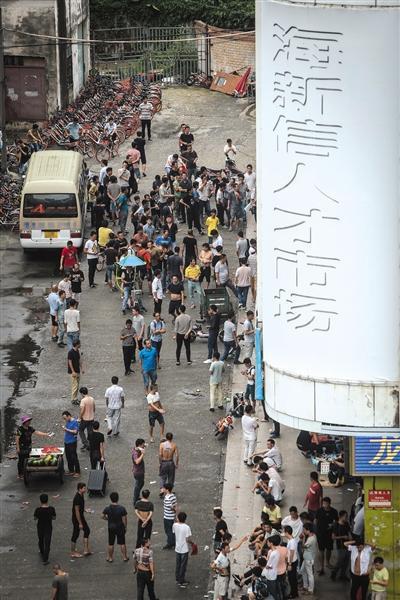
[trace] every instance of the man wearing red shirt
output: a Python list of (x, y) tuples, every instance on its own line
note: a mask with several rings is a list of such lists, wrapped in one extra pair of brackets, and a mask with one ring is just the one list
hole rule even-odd
[(310, 472), (310, 486), (305, 499), (304, 507), (308, 506), (307, 507), (309, 513), (313, 520), (315, 519), (316, 513), (318, 509), (322, 506), (322, 502), (323, 490), (321, 485), (318, 479), (318, 472)]
[(72, 269), (75, 263), (78, 263), (78, 256), (77, 249), (73, 245), (73, 241), (68, 241), (66, 247), (62, 249), (60, 260), (60, 271), (64, 271), (64, 273), (69, 273)]

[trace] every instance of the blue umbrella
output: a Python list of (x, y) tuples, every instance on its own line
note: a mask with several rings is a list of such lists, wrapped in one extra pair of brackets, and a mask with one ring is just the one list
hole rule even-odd
[(142, 260), (136, 256), (130, 255), (131, 256), (122, 257), (119, 262), (120, 266), (123, 267), (135, 267), (144, 266), (146, 263)]

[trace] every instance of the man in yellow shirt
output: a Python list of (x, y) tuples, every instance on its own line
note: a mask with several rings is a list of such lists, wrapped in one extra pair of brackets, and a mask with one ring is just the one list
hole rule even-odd
[(185, 270), (185, 278), (188, 283), (188, 296), (192, 302), (191, 309), (195, 308), (194, 297), (194, 292), (197, 292), (200, 299), (202, 292), (201, 285), (199, 281), (201, 270), (195, 259), (193, 258), (190, 263)]
[(384, 561), (382, 557), (376, 557), (373, 562), (373, 568), (371, 580), (372, 600), (386, 600), (387, 594), (386, 590), (389, 583), (389, 573), (386, 567), (384, 567)]
[(113, 232), (108, 226), (108, 221), (103, 221), (102, 226), (99, 228), (98, 233), (98, 243), (101, 248), (104, 248), (110, 240), (110, 234), (114, 233)]
[(208, 242), (211, 244), (213, 240), (213, 237), (211, 232), (214, 230), (218, 231), (218, 226), (220, 222), (218, 217), (216, 215), (216, 210), (212, 209), (205, 223), (207, 227)]

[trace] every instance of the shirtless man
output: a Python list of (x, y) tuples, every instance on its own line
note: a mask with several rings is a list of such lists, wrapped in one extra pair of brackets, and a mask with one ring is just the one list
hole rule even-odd
[(179, 463), (179, 453), (177, 445), (173, 440), (173, 434), (169, 432), (166, 435), (166, 440), (160, 443), (159, 451), (160, 471), (159, 469), (160, 483), (160, 497), (162, 497), (165, 492), (164, 486), (168, 483), (174, 486), (175, 475), (175, 471)]

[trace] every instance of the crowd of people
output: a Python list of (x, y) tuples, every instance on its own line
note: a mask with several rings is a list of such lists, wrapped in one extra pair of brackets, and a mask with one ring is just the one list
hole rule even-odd
[[(215, 508), (214, 559), (210, 565), (215, 577), (215, 599), (226, 599), (231, 578), (244, 599), (255, 600), (271, 597), (277, 600), (315, 594), (316, 565), (321, 578), (329, 568), (332, 580), (351, 581), (351, 598), (365, 600), (370, 580), (374, 600), (384, 600), (389, 575), (381, 557), (372, 558), (372, 547), (366, 543), (355, 518), (350, 525), (347, 511), (337, 511), (323, 492), (317, 472), (310, 473), (310, 483), (301, 512), (293, 504), (282, 518), (285, 489), (283, 457), (275, 439), (280, 437), (279, 423), (275, 423), (264, 450), (256, 449), (257, 433), (254, 352), (255, 330), (253, 306), (256, 300), (257, 240), (246, 237), (246, 221), (250, 211), (256, 218), (256, 175), (250, 163), (243, 174), (236, 171), (233, 160), (238, 150), (229, 138), (224, 146), (225, 168), (215, 173), (198, 165), (194, 136), (187, 124), (181, 124), (177, 149), (166, 158), (163, 174), (155, 176), (148, 193), (139, 193), (139, 182), (146, 176), (145, 127), (138, 134), (117, 172), (104, 160), (99, 175), (91, 175), (88, 193), (92, 229), (83, 251), (87, 261), (87, 273), (81, 265), (78, 253), (71, 242), (62, 250), (59, 263), (60, 281), (53, 285), (47, 299), (51, 317), (51, 340), (67, 353), (67, 369), (71, 383), (71, 408), (62, 412), (65, 456), (70, 477), (79, 480), (72, 504), (72, 528), (70, 557), (74, 559), (92, 555), (85, 497), (88, 487), (83, 481), (78, 453), (78, 438), (93, 470), (106, 467), (107, 440), (119, 437), (126, 395), (118, 375), (113, 375), (103, 397), (107, 432), (101, 434), (99, 404), (80, 383), (86, 369), (81, 351), (81, 297), (97, 287), (99, 261), (105, 260), (104, 283), (120, 302), (120, 312), (127, 317), (120, 336), (124, 377), (135, 377), (135, 365), (139, 363), (147, 406), (148, 434), (136, 439), (132, 452), (132, 501), (136, 532), (134, 559), (138, 600), (142, 600), (147, 589), (150, 600), (156, 600), (154, 555), (151, 545), (154, 513), (161, 509), (166, 539), (163, 550), (175, 550), (175, 581), (180, 588), (188, 588), (186, 573), (190, 554), (198, 553), (185, 512), (181, 510), (175, 490), (175, 475), (181, 455), (173, 434), (166, 426), (165, 417), (169, 410), (162, 398), (162, 347), (167, 336), (175, 341), (175, 364), (180, 367), (183, 347), (188, 368), (192, 365), (191, 347), (195, 326), (192, 310), (200, 309), (204, 290), (214, 286), (228, 289), (234, 309), (223, 321), (218, 305), (209, 306), (207, 316), (207, 352), (203, 362), (208, 365), (210, 412), (224, 409), (223, 382), (228, 360), (240, 365), (246, 384), (240, 416), (244, 443), (243, 461), (254, 473), (253, 493), (264, 499), (259, 524), (234, 545), (221, 509)], [(112, 490), (109, 504), (102, 512), (108, 531), (106, 562), (113, 563), (115, 542), (119, 545), (123, 562), (129, 561), (126, 537), (130, 511), (119, 503), (119, 494)], [(40, 495), (40, 505), (35, 511), (39, 548), (44, 564), (48, 564), (55, 511), (45, 493)], [(146, 483), (145, 458), (158, 433), (160, 509), (156, 507)], [(18, 475), (22, 479), (24, 466), (32, 447), (32, 435), (52, 436), (31, 427), (32, 418), (25, 416), (17, 433)], [(244, 573), (232, 573), (230, 554), (246, 543), (254, 558)], [(66, 599), (68, 575), (59, 564), (54, 565), (53, 599)], [(236, 235), (234, 254), (227, 256), (224, 229)], [(265, 422), (269, 420), (264, 401), (260, 401)], [(129, 266), (131, 258), (140, 259), (139, 266)], [(76, 546), (82, 531), (83, 551)], [(240, 332), (238, 314), (243, 320)]]
[[(60, 280), (52, 288), (47, 298), (51, 322), (51, 340), (61, 349), (66, 348), (66, 364), (71, 383), (71, 408), (62, 413), (65, 457), (68, 475), (79, 482), (72, 503), (71, 559), (91, 556), (90, 531), (85, 503), (87, 484), (82, 481), (80, 458), (86, 453), (92, 469), (106, 468), (107, 440), (119, 437), (126, 395), (119, 379), (115, 374), (104, 394), (103, 409), (81, 382), (86, 368), (81, 350), (81, 327), (85, 332), (85, 318), (80, 309), (82, 297), (98, 286), (98, 260), (105, 260), (104, 283), (121, 298), (120, 311), (127, 316), (120, 336), (124, 376), (134, 376), (135, 364), (139, 361), (148, 411), (148, 435), (137, 439), (132, 450), (133, 489), (132, 500), (137, 528), (134, 556), (139, 600), (147, 587), (150, 599), (155, 600), (153, 552), (151, 548), (152, 520), (156, 509), (146, 485), (145, 456), (155, 439), (155, 433), (159, 435), (159, 476), (164, 528), (166, 536), (165, 550), (176, 550), (176, 585), (187, 588), (186, 573), (189, 555), (197, 552), (185, 511), (180, 509), (175, 491), (175, 472), (179, 464), (179, 450), (172, 433), (165, 428), (166, 407), (157, 384), (162, 364), (162, 346), (166, 336), (172, 337), (176, 345), (176, 367), (181, 365), (181, 352), (184, 346), (187, 365), (192, 365), (191, 347), (194, 320), (189, 311), (200, 307), (204, 289), (215, 286), (230, 289), (232, 306), (247, 310), (243, 314), (244, 340), (240, 342), (234, 312), (223, 322), (218, 306), (210, 305), (207, 316), (208, 345), (204, 361), (210, 368), (210, 410), (220, 406), (222, 370), (215, 363), (225, 364), (234, 355), (234, 362), (248, 361), (254, 349), (254, 311), (246, 309), (250, 298), (255, 301), (257, 258), (256, 239), (247, 239), (244, 233), (249, 210), (255, 215), (255, 172), (249, 163), (244, 174), (233, 172), (232, 152), (238, 152), (229, 139), (224, 147), (225, 169), (213, 174), (204, 167), (198, 167), (194, 136), (188, 125), (182, 123), (177, 151), (167, 156), (163, 175), (154, 177), (149, 193), (140, 194), (138, 184), (146, 174), (146, 158), (143, 145), (139, 147), (137, 141), (145, 138), (140, 131), (117, 172), (105, 160), (99, 174), (91, 177), (88, 192), (92, 229), (83, 250), (88, 269), (81, 265), (79, 254), (70, 241), (62, 251), (59, 264)], [(114, 562), (114, 542), (120, 546), (122, 561), (129, 562), (126, 540), (128, 510), (119, 503), (119, 494), (114, 490), (102, 514), (108, 525), (107, 562)], [(55, 511), (48, 503), (48, 496), (42, 494), (35, 516), (38, 526), (39, 548), (44, 564), (48, 564)], [(34, 430), (29, 416), (18, 431), (19, 477), (23, 477), (24, 463), (32, 450), (32, 435), (52, 435)], [(54, 598), (64, 598), (68, 577), (59, 565), (54, 565)], [(228, 261), (223, 238), (223, 230), (236, 231), (235, 251)], [(105, 435), (100, 431), (104, 410), (107, 427)], [(131, 258), (140, 259), (139, 267), (128, 266)], [(168, 321), (165, 315), (164, 298), (168, 298)], [(83, 548), (79, 551), (77, 544), (82, 532)], [(223, 339), (223, 353), (219, 351), (220, 335)]]

